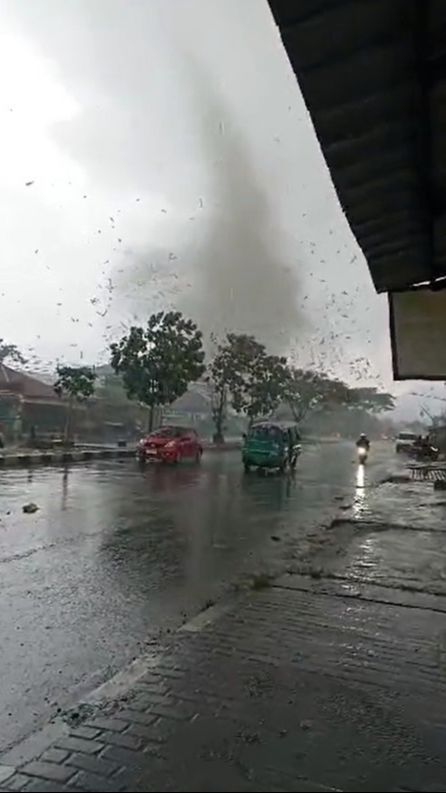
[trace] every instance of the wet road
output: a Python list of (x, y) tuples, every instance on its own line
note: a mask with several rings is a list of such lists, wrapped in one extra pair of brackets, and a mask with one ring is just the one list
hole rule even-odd
[[(367, 513), (367, 488), (395, 468), (391, 444), (375, 445), (365, 478), (358, 491), (357, 467), (352, 447), (344, 442), (306, 446), (294, 478), (242, 474), (239, 453), (208, 454), (199, 467), (160, 468), (151, 466), (142, 473), (132, 461), (95, 464), (70, 469), (7, 470), (0, 472), (1, 675), (0, 744), (1, 750), (30, 732), (60, 709), (64, 709), (144, 651), (146, 642), (163, 630), (174, 629), (220, 594), (231, 583), (258, 569), (279, 551), (276, 536), (303, 538), (339, 513), (341, 497), (357, 518)], [(22, 505), (33, 500), (40, 508), (34, 515), (22, 514)]]

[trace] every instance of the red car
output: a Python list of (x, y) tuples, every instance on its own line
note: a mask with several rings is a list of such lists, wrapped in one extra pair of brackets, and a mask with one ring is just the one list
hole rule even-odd
[(200, 461), (203, 451), (201, 443), (195, 430), (176, 426), (163, 426), (141, 440), (138, 445), (138, 457), (141, 462), (150, 461), (159, 461), (172, 464), (175, 464), (184, 459), (192, 460), (196, 462)]

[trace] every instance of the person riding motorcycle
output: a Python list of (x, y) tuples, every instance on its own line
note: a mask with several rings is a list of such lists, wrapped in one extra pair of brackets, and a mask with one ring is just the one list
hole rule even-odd
[(361, 433), (360, 437), (359, 438), (356, 443), (357, 448), (365, 448), (368, 452), (370, 449), (370, 441), (365, 433)]

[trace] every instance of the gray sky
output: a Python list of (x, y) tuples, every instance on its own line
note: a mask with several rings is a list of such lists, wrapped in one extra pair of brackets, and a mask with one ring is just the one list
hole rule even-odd
[(340, 377), (357, 382), (391, 385), (386, 299), (375, 294), (365, 262), (343, 216), (301, 96), (264, 0), (4, 0), (0, 0), (0, 110), (2, 128), (0, 206), (3, 234), (0, 292), (1, 335), (25, 348), (32, 346), (39, 359), (95, 360), (104, 353), (107, 343), (136, 319), (142, 320), (155, 308), (175, 306), (191, 313), (206, 333), (228, 329), (254, 332), (277, 351), (291, 352), (301, 364), (316, 363)]

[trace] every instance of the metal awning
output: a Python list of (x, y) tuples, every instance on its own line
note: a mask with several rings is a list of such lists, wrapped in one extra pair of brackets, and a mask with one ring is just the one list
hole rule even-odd
[(270, 5), (311, 116), (344, 211), (367, 260), (377, 292), (404, 290), (416, 283), (433, 281), (446, 275), (446, 133), (446, 33), (446, 1), (436, 0), (270, 0)]

